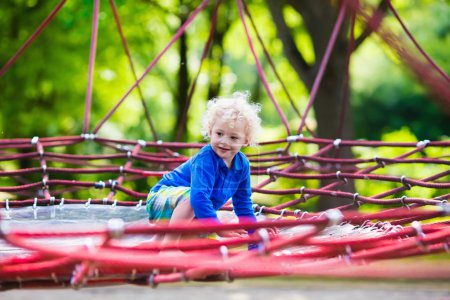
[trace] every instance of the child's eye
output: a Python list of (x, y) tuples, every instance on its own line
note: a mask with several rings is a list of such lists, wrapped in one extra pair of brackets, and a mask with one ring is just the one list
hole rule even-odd
[(238, 137), (232, 136), (231, 139), (235, 141), (238, 140)]
[(223, 135), (222, 132), (216, 132), (217, 137), (218, 136), (222, 136)]

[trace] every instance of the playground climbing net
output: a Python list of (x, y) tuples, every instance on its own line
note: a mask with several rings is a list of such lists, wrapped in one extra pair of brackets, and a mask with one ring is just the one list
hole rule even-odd
[[(307, 276), (326, 275), (344, 276), (343, 271), (362, 276), (370, 276), (370, 270), (359, 271), (358, 267), (382, 261), (449, 251), (450, 232), (449, 219), (450, 178), (449, 141), (391, 142), (331, 139), (303, 136), (305, 119), (321, 80), (318, 76), (297, 135), (290, 135), (288, 122), (273, 97), (257, 56), (258, 73), (288, 132), (285, 138), (262, 142), (258, 147), (246, 150), (251, 163), (254, 208), (259, 221), (255, 223), (238, 223), (233, 217), (231, 204), (225, 205), (219, 212), (222, 224), (193, 223), (174, 225), (148, 223), (144, 206), (148, 190), (161, 176), (185, 161), (200, 148), (203, 144), (139, 140), (135, 141), (106, 138), (97, 134), (100, 128), (181, 34), (208, 2), (204, 0), (163, 50), (119, 101), (112, 111), (90, 133), (89, 125), (93, 64), (90, 64), (83, 133), (77, 136), (0, 139), (0, 226), (0, 288), (67, 286), (73, 287), (127, 283), (155, 286), (162, 283), (196, 280), (232, 280), (238, 278), (289, 275)], [(0, 72), (1, 77), (65, 4), (63, 0)], [(203, 236), (208, 233), (237, 228), (252, 229), (255, 233), (245, 238), (223, 239)], [(343, 1), (321, 68), (325, 68), (346, 9), (358, 1)], [(170, 232), (185, 233), (195, 237), (162, 246), (155, 237)], [(444, 100), (448, 101), (448, 87), (441, 80), (449, 80), (447, 75), (440, 72), (442, 79), (424, 80), (440, 90)], [(318, 198), (335, 200), (337, 207), (322, 211), (314, 210)], [(237, 0), (239, 11), (251, 47), (252, 42), (245, 23), (244, 12), (251, 18), (244, 2)], [(94, 0), (94, 30), (98, 27), (99, 0)], [(350, 149), (355, 158), (339, 158), (338, 152)], [(416, 72), (423, 72), (423, 65), (407, 57)], [(434, 272), (433, 277), (449, 278), (448, 269)], [(95, 59), (96, 30), (91, 45), (91, 61)], [(120, 25), (114, 1), (110, 1), (119, 29)], [(258, 244), (257, 250), (247, 251), (247, 244)], [(384, 275), (395, 274), (395, 264)], [(276, 229), (278, 234), (269, 235), (267, 228)], [(413, 277), (418, 275), (410, 271), (402, 276)], [(202, 56), (208, 51), (211, 35)], [(195, 89), (194, 83), (190, 91), (191, 97)], [(126, 39), (121, 35), (126, 49)], [(220, 1), (216, 1), (216, 13)]]
[[(261, 144), (256, 152), (247, 153), (251, 161), (255, 207), (258, 223), (237, 223), (231, 216), (232, 207), (228, 204), (219, 212), (224, 224), (188, 224), (173, 226), (149, 224), (143, 204), (149, 184), (188, 158), (182, 151), (195, 152), (202, 144), (116, 140), (90, 136), (0, 140), (1, 161), (18, 166), (25, 160), (30, 167), (0, 171), (0, 176), (22, 184), (0, 187), (0, 192), (10, 197), (1, 201), (2, 243), (0, 247), (1, 288), (36, 286), (71, 286), (128, 283), (156, 285), (160, 283), (190, 280), (231, 280), (237, 278), (284, 275), (324, 275), (330, 272), (376, 261), (443, 252), (447, 251), (450, 236), (448, 194), (449, 161), (447, 157), (428, 157), (427, 150), (449, 148), (449, 142), (388, 143), (384, 142), (331, 140), (293, 136)], [(255, 233), (247, 238), (219, 239), (195, 238), (162, 247), (153, 237), (158, 234), (176, 231), (197, 235), (232, 228), (256, 229)], [(375, 150), (386, 147), (399, 153), (396, 157), (373, 156), (350, 159), (335, 159), (331, 153), (343, 147)], [(326, 196), (342, 200), (346, 204), (319, 213), (301, 209), (319, 196)], [(341, 191), (349, 183), (369, 182), (389, 188), (373, 196)], [(414, 178), (408, 173), (394, 174), (403, 171), (414, 170), (413, 166), (436, 171), (421, 178)], [(98, 145), (103, 150), (98, 154), (73, 154), (65, 153), (78, 146), (86, 150)], [(315, 152), (304, 156), (290, 150), (312, 148)], [(266, 228), (277, 228), (279, 234), (268, 236)], [(319, 179), (329, 179), (329, 185), (321, 187), (317, 184)], [(258, 250), (246, 251), (248, 243), (258, 244)], [(413, 197), (416, 193), (433, 196), (427, 198)], [(181, 250), (178, 256), (167, 250)], [(89, 176), (94, 176), (97, 181), (88, 181)], [(143, 190), (134, 190), (143, 185)]]

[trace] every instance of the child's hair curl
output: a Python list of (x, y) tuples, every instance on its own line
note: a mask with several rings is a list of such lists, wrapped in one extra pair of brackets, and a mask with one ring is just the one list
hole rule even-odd
[(245, 131), (246, 137), (248, 140), (249, 145), (256, 145), (258, 135), (261, 130), (261, 120), (258, 115), (261, 110), (261, 105), (259, 104), (250, 102), (249, 99), (250, 94), (247, 92), (236, 92), (229, 96), (223, 96), (212, 99), (208, 101), (207, 108), (202, 121), (202, 133), (205, 139), (209, 139), (209, 133), (218, 117), (230, 121), (243, 120), (246, 122)]

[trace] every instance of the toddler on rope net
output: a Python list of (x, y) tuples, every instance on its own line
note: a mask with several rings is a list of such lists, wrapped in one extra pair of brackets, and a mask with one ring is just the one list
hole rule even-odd
[[(147, 210), (150, 221), (169, 220), (169, 225), (184, 222), (188, 222), (197, 219), (201, 222), (220, 223), (217, 212), (231, 197), (234, 211), (240, 222), (256, 222), (251, 197), (250, 164), (246, 156), (240, 151), (242, 147), (255, 144), (257, 135), (261, 128), (261, 120), (258, 114), (261, 109), (259, 104), (252, 103), (248, 101), (249, 93), (236, 92), (230, 96), (224, 96), (212, 99), (208, 102), (207, 109), (203, 117), (202, 132), (205, 138), (210, 140), (209, 144), (203, 147), (199, 152), (184, 163), (163, 177), (150, 191), (147, 198)], [(239, 229), (216, 232), (221, 237), (227, 238), (234, 237), (244, 237), (253, 232), (249, 230)], [(169, 243), (178, 241), (181, 237), (180, 233), (164, 234), (161, 242), (163, 247)], [(257, 246), (250, 244), (247, 248), (252, 249)]]

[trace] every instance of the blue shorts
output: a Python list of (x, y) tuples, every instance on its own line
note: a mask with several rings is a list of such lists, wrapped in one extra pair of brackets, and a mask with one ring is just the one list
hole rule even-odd
[(146, 204), (146, 209), (149, 216), (149, 220), (153, 220), (170, 219), (176, 206), (186, 200), (190, 198), (190, 187), (183, 187), (163, 186), (156, 192), (150, 192), (147, 197)]

